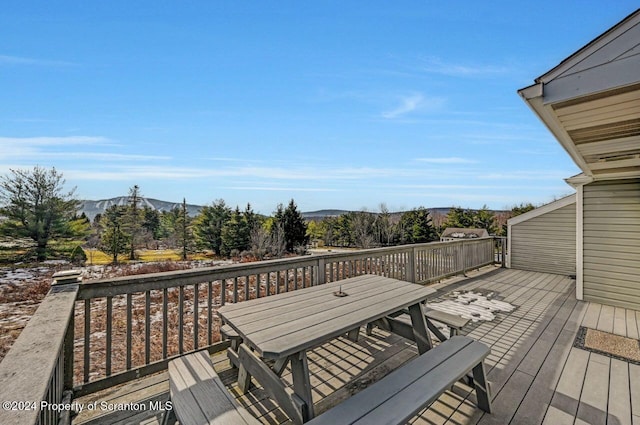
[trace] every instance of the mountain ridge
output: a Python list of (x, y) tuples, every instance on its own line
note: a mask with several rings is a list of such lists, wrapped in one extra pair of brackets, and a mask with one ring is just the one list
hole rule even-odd
[[(128, 204), (129, 196), (121, 196), (107, 199), (95, 200), (81, 200), (81, 206), (78, 213), (83, 213), (92, 221), (97, 214), (103, 214), (110, 206), (117, 205), (123, 206)], [(164, 201), (152, 198), (141, 197), (141, 207), (147, 206), (160, 212), (166, 211), (170, 211), (176, 208), (181, 208), (182, 202), (177, 202)], [(320, 210), (301, 212), (302, 216), (308, 220), (320, 220), (326, 217), (336, 217), (353, 211), (350, 210), (335, 209), (320, 209)], [(187, 211), (190, 216), (197, 216), (204, 206), (194, 204), (187, 204)], [(432, 213), (436, 212), (445, 216), (452, 207), (436, 207), (434, 208), (426, 208)], [(391, 213), (393, 215), (401, 214), (405, 211), (398, 211)], [(495, 213), (505, 212), (503, 210), (491, 210)]]

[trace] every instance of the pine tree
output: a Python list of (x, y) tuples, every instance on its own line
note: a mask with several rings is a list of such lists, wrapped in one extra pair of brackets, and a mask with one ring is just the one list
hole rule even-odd
[(238, 208), (236, 208), (227, 222), (223, 226), (221, 234), (221, 253), (227, 256), (242, 252), (248, 248), (250, 239), (249, 236), (249, 229), (245, 218)]
[(129, 254), (129, 260), (136, 260), (135, 251), (141, 235), (143, 216), (143, 211), (141, 207), (142, 200), (142, 196), (138, 185), (135, 185), (129, 189), (128, 205), (125, 222), (126, 230), (130, 237)]
[(117, 264), (118, 260), (118, 255), (128, 252), (131, 239), (130, 235), (124, 230), (125, 226), (124, 224), (127, 211), (126, 207), (114, 205), (107, 209), (101, 217), (101, 244), (103, 251), (111, 255), (113, 264)]
[(295, 249), (299, 247), (305, 247), (308, 240), (306, 233), (307, 231), (307, 226), (302, 215), (298, 210), (294, 200), (292, 198), (286, 209), (282, 209), (282, 204), (279, 205), (276, 214), (276, 222), (282, 224), (285, 237), (285, 247), (288, 252), (294, 252)]
[(193, 236), (191, 226), (191, 219), (188, 214), (186, 200), (184, 197), (178, 218), (176, 222), (176, 236), (182, 251), (182, 260), (186, 262), (188, 254), (191, 250)]
[(216, 255), (221, 255), (222, 238), (221, 240), (222, 229), (225, 224), (231, 217), (231, 210), (221, 198), (211, 205), (203, 207), (200, 213), (194, 220), (194, 233), (199, 247), (205, 249), (211, 249)]
[(7, 218), (1, 224), (2, 234), (18, 237), (26, 237), (32, 239), (36, 244), (36, 252), (37, 260), (41, 261), (46, 259), (48, 245), (51, 239), (61, 236), (72, 235), (73, 231), (70, 224), (76, 214), (80, 202), (75, 198), (74, 189), (67, 193), (63, 193), (63, 188), (65, 181), (62, 174), (57, 172), (55, 168), (48, 170), (37, 166), (32, 170), (10, 170), (12, 174), (0, 178), (0, 214)]

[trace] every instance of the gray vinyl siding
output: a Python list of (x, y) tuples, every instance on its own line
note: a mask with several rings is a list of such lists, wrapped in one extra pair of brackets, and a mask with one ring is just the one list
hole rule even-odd
[(516, 269), (570, 275), (575, 275), (576, 271), (576, 204), (573, 203), (511, 226), (511, 267)]
[(584, 198), (584, 256), (584, 299), (627, 308), (640, 309), (640, 179), (631, 179), (594, 183), (584, 186), (583, 194)]

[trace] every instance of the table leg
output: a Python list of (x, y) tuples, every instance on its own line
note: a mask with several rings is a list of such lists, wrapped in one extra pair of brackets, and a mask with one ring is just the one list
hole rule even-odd
[(409, 312), (412, 322), (413, 331), (419, 354), (422, 354), (430, 350), (433, 346), (426, 322), (425, 314), (423, 305), (420, 303), (409, 306)]
[[(239, 378), (238, 385), (241, 386), (240, 373), (245, 374), (247, 383), (246, 388), (248, 390), (248, 383), (252, 377), (261, 385), (270, 398), (274, 399), (281, 408), (291, 419), (294, 424), (302, 424), (307, 421), (313, 416), (313, 406), (311, 403), (311, 417), (308, 416), (308, 401), (303, 399), (296, 393), (299, 389), (301, 394), (303, 394), (302, 388), (309, 388), (308, 395), (310, 400), (310, 385), (301, 384), (300, 369), (306, 370), (306, 381), (308, 384), (309, 379), (306, 355), (304, 355), (304, 361), (294, 361), (293, 358), (300, 358), (296, 355), (292, 357), (292, 367), (294, 382), (294, 393), (287, 389), (280, 377), (246, 346), (242, 343), (239, 348)], [(294, 367), (293, 364), (299, 365), (302, 362), (304, 367)], [(240, 388), (242, 392), (246, 391)]]
[(314, 417), (314, 411), (311, 388), (307, 356), (305, 351), (304, 351), (295, 355), (291, 356), (291, 368), (292, 372), (294, 393), (299, 396), (306, 405), (303, 412), (304, 423)]

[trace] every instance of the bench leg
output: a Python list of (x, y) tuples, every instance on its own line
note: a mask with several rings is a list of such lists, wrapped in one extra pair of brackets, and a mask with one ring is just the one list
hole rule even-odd
[(409, 314), (411, 318), (414, 337), (420, 355), (430, 350), (433, 346), (429, 332), (423, 305), (420, 303), (409, 306)]
[(301, 398), (305, 405), (302, 413), (303, 421), (306, 422), (314, 417), (314, 408), (312, 396), (308, 363), (306, 353), (304, 351), (290, 357), (291, 361), (291, 368), (292, 372), (294, 393)]
[(373, 324), (371, 323), (367, 323), (366, 328), (366, 335), (371, 336), (373, 333)]
[(277, 376), (281, 376), (285, 369), (288, 361), (289, 361), (289, 357), (283, 357), (285, 358), (278, 359), (274, 364), (272, 368), (272, 369)]
[(482, 410), (488, 413), (491, 413), (491, 397), (489, 389), (488, 381), (486, 380), (486, 376), (484, 366), (484, 362), (481, 362), (473, 368), (473, 381), (476, 392), (478, 403), (478, 407)]
[(177, 418), (173, 409), (169, 410), (164, 410), (162, 417), (161, 425), (173, 425), (177, 422)]
[(352, 330), (348, 332), (347, 337), (350, 341), (355, 342), (357, 342), (359, 337), (360, 328), (359, 327), (357, 328)]

